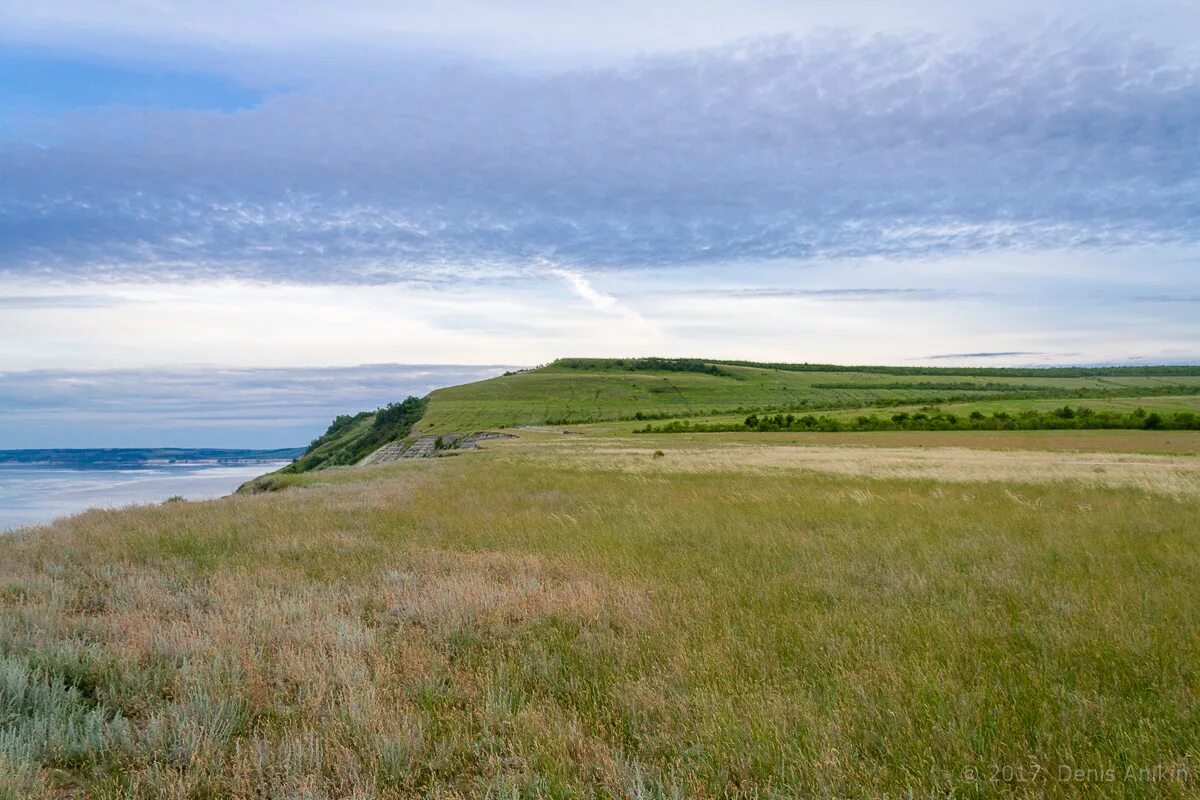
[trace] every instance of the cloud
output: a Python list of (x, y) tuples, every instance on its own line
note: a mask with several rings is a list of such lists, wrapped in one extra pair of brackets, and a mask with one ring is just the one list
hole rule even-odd
[(611, 295), (606, 294), (596, 290), (582, 274), (567, 269), (551, 268), (548, 272), (564, 280), (572, 292), (584, 300), (590, 305), (598, 310), (609, 310), (617, 303), (617, 299)]
[(748, 288), (720, 288), (691, 290), (688, 294), (743, 298), (784, 299), (805, 299), (859, 302), (884, 301), (908, 301), (919, 302), (960, 299), (986, 296), (986, 293), (917, 288), (840, 288), (812, 289), (761, 287)]
[[(254, 50), (260, 63), (279, 53), (301, 48), (323, 68), (330, 66), (330, 50), (342, 61), (423, 47), (557, 62), (709, 47), (734, 39), (777, 33), (801, 34), (815, 30), (850, 26), (868, 33), (925, 28), (953, 32), (984, 21), (993, 27), (1023, 23), (1045, 16), (1047, 4), (1033, 0), (950, 3), (940, 0), (817, 0), (801, 3), (790, 0), (660, 0), (654, 3), (625, 0), (562, 3), (555, 0), (511, 0), (502, 4), (481, 0), (407, 0), (402, 4), (377, 0), (255, 0), (252, 14), (236, 3), (148, 3), (143, 0), (113, 0), (100, 4), (86, 0), (8, 0), (0, 10), (0, 37), (120, 54), (135, 48), (196, 59), (215, 50), (225, 62)], [(1107, 20), (1120, 31), (1136, 30), (1161, 40), (1187, 43), (1200, 18), (1195, 3), (1188, 0), (1147, 0), (1135, 6), (1123, 0), (1068, 0), (1054, 4), (1055, 12)]]
[(128, 298), (101, 294), (62, 294), (58, 295), (0, 295), (0, 309), (43, 309), (66, 308), (100, 308), (124, 305), (135, 301)]
[(926, 356), (927, 359), (957, 359), (980, 358), (1005, 358), (1021, 356), (1044, 356), (1051, 355), (1062, 356), (1079, 355), (1077, 354), (1053, 354), (1042, 352), (1020, 351), (996, 351), (994, 352), (954, 353), (938, 354)]
[(1100, 249), (1200, 244), (1200, 67), (1184, 53), (1080, 28), (1054, 26), (960, 36), (813, 33), (566, 70), (526, 69), (446, 57), (387, 64), (387, 71), (307, 83), (240, 111), (100, 111), (41, 118), (0, 143), (0, 273), (103, 279), (215, 279), (356, 283), (534, 274), (546, 260), (581, 275), (596, 270), (852, 258), (923, 258), (1060, 248)]

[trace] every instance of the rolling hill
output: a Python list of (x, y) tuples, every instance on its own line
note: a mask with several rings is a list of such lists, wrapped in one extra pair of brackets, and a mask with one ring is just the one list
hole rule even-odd
[(482, 431), (545, 425), (579, 425), (619, 421), (668, 420), (737, 420), (748, 414), (875, 413), (891, 409), (947, 405), (969, 411), (984, 408), (1012, 413), (1089, 400), (1100, 407), (1160, 409), (1169, 413), (1200, 411), (1200, 368), (1189, 366), (1026, 369), (932, 368), (738, 362), (695, 359), (644, 358), (640, 359), (561, 359), (543, 366), (469, 384), (438, 389), (424, 399), (410, 398), (402, 412), (399, 403), (385, 409), (341, 417), (284, 473), (295, 473), (356, 463), (385, 443), (416, 437), (452, 437)]

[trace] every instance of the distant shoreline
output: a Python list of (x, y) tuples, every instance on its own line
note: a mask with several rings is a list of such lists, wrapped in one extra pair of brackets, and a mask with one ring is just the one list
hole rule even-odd
[(202, 500), (227, 496), (248, 480), (286, 465), (291, 460), (210, 460), (111, 461), (100, 463), (12, 461), (0, 462), (0, 538), (14, 530), (48, 524), (57, 519), (97, 508), (120, 508), (132, 505), (157, 504), (171, 499)]
[(48, 449), (0, 450), (0, 466), (43, 467), (58, 467), (80, 469), (180, 466), (237, 466), (263, 464), (291, 461), (303, 452), (303, 448), (286, 448), (267, 450), (196, 448), (100, 448)]

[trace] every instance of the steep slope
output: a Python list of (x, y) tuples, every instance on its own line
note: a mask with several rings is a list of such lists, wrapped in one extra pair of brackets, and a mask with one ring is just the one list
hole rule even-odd
[(369, 412), (337, 417), (324, 434), (313, 441), (305, 452), (290, 465), (278, 471), (285, 474), (300, 473), (329, 467), (355, 464), (385, 444), (401, 439), (408, 435), (427, 407), (427, 399), (410, 396), (403, 401)]

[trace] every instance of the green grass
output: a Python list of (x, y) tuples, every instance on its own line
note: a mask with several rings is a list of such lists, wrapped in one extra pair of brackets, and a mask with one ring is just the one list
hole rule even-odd
[[(1049, 391), (1066, 399), (1086, 397), (1089, 405), (1112, 399), (1109, 394), (1129, 398), (1145, 397), (1141, 405), (1200, 407), (1200, 376), (1188, 374), (1162, 376), (1116, 375), (1015, 377), (975, 369), (969, 376), (933, 371), (899, 375), (846, 371), (806, 372), (715, 363), (722, 374), (659, 370), (629, 370), (603, 361), (574, 359), (533, 370), (432, 392), (428, 411), (414, 429), (415, 433), (465, 432), (492, 428), (632, 419), (637, 415), (695, 418), (767, 408), (860, 409), (886, 402), (924, 405), (998, 396), (996, 408), (1019, 409), (1040, 401), (1018, 390)], [(943, 391), (927, 388), (938, 383), (952, 388)], [(1182, 397), (1162, 398), (1168, 392), (1177, 392)], [(1011, 387), (1014, 391), (997, 391), (996, 385)], [(963, 388), (973, 384), (977, 390)]]
[[(615, 420), (682, 419), (713, 424), (737, 420), (752, 412), (811, 412), (853, 416), (936, 404), (953, 409), (1019, 412), (1028, 408), (1049, 409), (1069, 400), (1098, 409), (1128, 410), (1138, 407), (1161, 412), (1200, 409), (1200, 378), (1191, 367), (1161, 368), (1148, 376), (1135, 369), (1033, 371), (1025, 370), (922, 370), (915, 368), (845, 368), (805, 365), (758, 366), (695, 360), (644, 359), (638, 360), (564, 359), (540, 368), (435, 391), (424, 402), (412, 401), (421, 417), (413, 424), (376, 426), (377, 411), (342, 417), (282, 474), (354, 464), (383, 444), (405, 437), (527, 426), (591, 424)], [(250, 488), (277, 488), (287, 484), (276, 476), (254, 482)]]
[[(287, 492), (91, 513), (0, 542), (0, 780), (9, 797), (910, 797), (1188, 797), (1200, 792), (1200, 491), (1173, 492), (1006, 478), (983, 471), (946, 480), (839, 476), (786, 467), (767, 446), (757, 468), (726, 461), (727, 449), (675, 437), (606, 438), (536, 436), (480, 452), (371, 469), (339, 469), (291, 477)], [(1155, 783), (1126, 777), (1126, 769), (1174, 769)], [(1094, 776), (1063, 779), (1063, 768)]]
[[(1200, 395), (1181, 396), (1140, 396), (1085, 399), (1068, 403), (1073, 406), (1085, 406), (1096, 411), (1109, 411), (1127, 413), (1139, 408), (1149, 411), (1173, 414), (1181, 411), (1200, 412)], [(938, 404), (934, 404), (944, 412), (968, 416), (973, 411), (990, 414), (999, 410), (1014, 415), (1026, 410), (1050, 411), (1067, 404), (1061, 399), (1030, 399), (1008, 400), (1004, 399)], [(829, 412), (830, 417), (851, 418), (865, 414), (888, 416), (894, 413), (919, 411), (928, 404), (848, 409)]]

